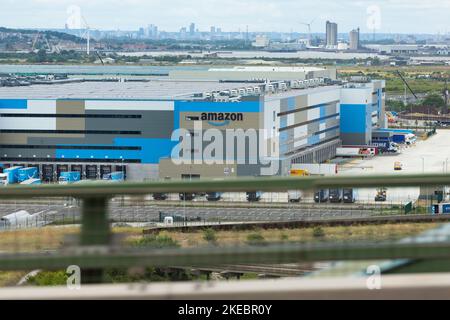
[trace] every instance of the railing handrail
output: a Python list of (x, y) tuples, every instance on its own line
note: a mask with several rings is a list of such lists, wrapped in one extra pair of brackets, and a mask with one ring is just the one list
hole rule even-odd
[(436, 174), (401, 175), (374, 175), (315, 177), (303, 177), (299, 178), (287, 177), (221, 179), (190, 181), (183, 180), (152, 182), (126, 182), (120, 183), (98, 182), (68, 185), (48, 185), (28, 186), (16, 185), (0, 188), (0, 198), (56, 197), (75, 197), (82, 198), (89, 197), (93, 198), (123, 195), (145, 195), (153, 193), (163, 193), (204, 192), (208, 191), (223, 192), (243, 192), (252, 191), (275, 192), (284, 192), (290, 190), (312, 190), (337, 187), (342, 188), (392, 187), (429, 186), (439, 186), (450, 185), (450, 175)]

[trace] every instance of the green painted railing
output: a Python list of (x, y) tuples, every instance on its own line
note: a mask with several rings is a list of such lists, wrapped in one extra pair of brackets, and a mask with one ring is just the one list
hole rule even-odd
[(355, 245), (336, 244), (324, 246), (279, 245), (259, 247), (225, 248), (220, 247), (170, 250), (132, 250), (113, 246), (107, 206), (108, 198), (120, 195), (144, 195), (154, 193), (205, 192), (239, 192), (254, 191), (281, 192), (289, 190), (312, 190), (324, 188), (408, 187), (415, 186), (450, 186), (450, 175), (399, 175), (384, 176), (355, 176), (280, 178), (218, 179), (213, 180), (149, 182), (141, 183), (89, 183), (70, 185), (14, 186), (0, 188), (0, 199), (40, 197), (74, 197), (83, 201), (82, 210), (82, 224), (80, 240), (81, 247), (70, 251), (64, 249), (56, 252), (32, 254), (0, 254), (0, 269), (5, 270), (56, 268), (75, 264), (89, 271), (92, 276), (91, 281), (100, 281), (102, 268), (115, 267), (189, 265), (243, 263), (282, 263), (308, 261), (357, 260), (372, 259), (450, 259), (450, 243), (406, 244), (401, 245), (394, 243)]

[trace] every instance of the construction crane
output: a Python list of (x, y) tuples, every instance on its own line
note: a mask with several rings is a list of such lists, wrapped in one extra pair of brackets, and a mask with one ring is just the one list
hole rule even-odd
[(450, 92), (448, 88), (448, 79), (446, 79), (445, 82), (445, 86), (443, 92), (444, 99), (445, 103), (445, 114), (448, 114), (448, 104)]
[(405, 89), (404, 104), (406, 108), (407, 102), (407, 87), (409, 90), (413, 95), (416, 100), (418, 100), (419, 99), (415, 93), (409, 85), (408, 83), (399, 70), (396, 71), (399, 76), (404, 83), (405, 85)]
[(312, 21), (308, 23), (302, 22), (300, 22), (300, 24), (308, 27), (308, 38), (309, 46), (311, 46), (312, 38), (312, 29), (311, 27), (314, 22), (317, 19), (313, 19)]
[(96, 50), (95, 52), (97, 56), (100, 60), (100, 61), (104, 67), (104, 65), (105, 65), (103, 60), (99, 52), (99, 51)]
[(51, 46), (50, 42), (49, 42), (46, 34), (42, 34), (39, 30), (35, 36), (33, 41), (31, 51), (32, 53), (35, 52), (36, 48), (36, 46), (39, 40), (43, 41), (47, 47), (47, 51), (51, 53), (55, 52), (59, 53), (61, 51), (55, 46)]

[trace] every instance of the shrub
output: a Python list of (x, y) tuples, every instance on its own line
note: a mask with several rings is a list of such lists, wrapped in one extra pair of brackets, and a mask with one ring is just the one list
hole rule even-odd
[(41, 272), (34, 276), (28, 278), (27, 284), (35, 286), (59, 286), (66, 285), (68, 277), (68, 275), (63, 271), (59, 271), (57, 272)]
[(252, 233), (247, 236), (247, 243), (251, 244), (252, 245), (260, 245), (265, 244), (266, 241), (262, 234), (258, 233)]
[(325, 236), (325, 234), (324, 230), (320, 227), (315, 227), (313, 230), (313, 237), (317, 238), (321, 238)]
[(138, 247), (155, 248), (175, 248), (180, 247), (180, 244), (169, 236), (167, 235), (149, 235), (141, 238), (136, 241), (132, 244)]
[(289, 240), (289, 236), (285, 233), (282, 233), (280, 236), (280, 240), (283, 241), (287, 241)]
[(216, 231), (210, 228), (209, 229), (205, 229), (203, 232), (203, 239), (209, 243), (215, 244), (216, 242), (217, 244), (217, 236)]

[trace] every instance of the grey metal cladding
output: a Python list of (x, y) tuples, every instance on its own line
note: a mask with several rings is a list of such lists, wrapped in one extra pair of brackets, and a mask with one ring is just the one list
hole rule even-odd
[(327, 131), (325, 135), (325, 140), (328, 140), (334, 137), (339, 137), (340, 135), (340, 130), (338, 129), (335, 130)]
[(338, 113), (337, 110), (337, 103), (333, 103), (326, 105), (325, 109), (326, 109), (325, 115), (327, 116), (332, 115)]
[(288, 100), (286, 97), (285, 99), (281, 99), (280, 102), (280, 112), (283, 113), (288, 111)]
[[(250, 177), (261, 176), (262, 174), (262, 169), (265, 168), (267, 169), (271, 167), (271, 166), (275, 169), (272, 171), (273, 175), (276, 175), (280, 173), (281, 167), (282, 162), (280, 160), (277, 167), (277, 165), (273, 166), (273, 164), (263, 165), (259, 164), (255, 165), (237, 165), (237, 176), (240, 177)], [(276, 169), (278, 166), (278, 170)]]
[(56, 152), (55, 150), (47, 149), (27, 149), (29, 148), (20, 149), (2, 148), (1, 151), (1, 156), (7, 155), (8, 158), (39, 158), (43, 159), (44, 158), (48, 158), (49, 155), (52, 159), (56, 158)]
[(341, 139), (343, 143), (343, 145), (365, 145), (366, 143), (366, 137), (365, 133), (341, 133)]
[(100, 115), (141, 115), (143, 118), (86, 118), (86, 130), (116, 130), (133, 131), (137, 130), (142, 132), (141, 138), (170, 138), (173, 132), (174, 126), (174, 111), (150, 111), (128, 110), (103, 111), (95, 110), (87, 110), (85, 114)]
[(244, 176), (245, 177), (259, 176), (261, 173), (261, 165), (237, 165), (237, 176), (240, 177)]
[(320, 131), (320, 122), (316, 122), (308, 124), (308, 134), (314, 134), (319, 131)]
[[(83, 138), (78, 138), (64, 137), (64, 135), (61, 135), (61, 138), (51, 138), (43, 136), (44, 137), (32, 137), (28, 138), (28, 144), (33, 145), (62, 145), (60, 144), (77, 145), (110, 145), (114, 143), (114, 139), (119, 137), (115, 135), (102, 135), (96, 134), (94, 135), (87, 135)], [(121, 137), (128, 137), (126, 136), (120, 136)], [(136, 137), (135, 135), (131, 137)]]

